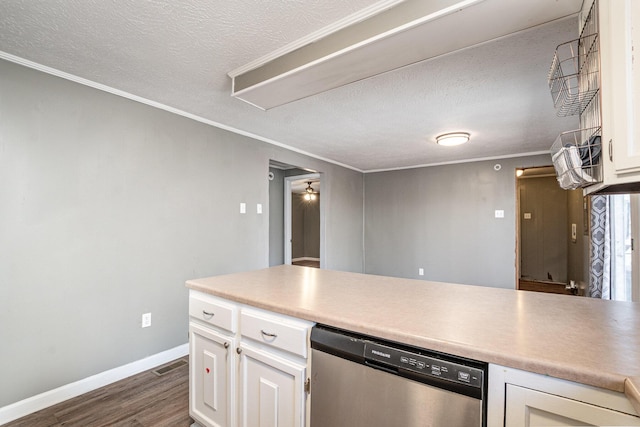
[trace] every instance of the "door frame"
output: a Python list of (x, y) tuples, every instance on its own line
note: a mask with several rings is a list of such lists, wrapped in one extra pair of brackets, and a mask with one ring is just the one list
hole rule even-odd
[(636, 302), (640, 302), (640, 249), (638, 245), (640, 245), (640, 227), (637, 225), (640, 224), (640, 195), (631, 193), (630, 196), (630, 214), (632, 246), (632, 257), (631, 261), (632, 277), (632, 286), (631, 293), (632, 301)]
[[(292, 261), (292, 243), (291, 220), (291, 212), (292, 208), (291, 201), (291, 192), (292, 182), (308, 179), (316, 179), (320, 181), (321, 194), (326, 194), (323, 185), (322, 173), (314, 173), (284, 177), (284, 264), (291, 265)], [(325, 246), (325, 233), (324, 222), (325, 218), (324, 209), (325, 202), (323, 202), (321, 196), (320, 203), (320, 268), (325, 268), (326, 259), (324, 250)]]

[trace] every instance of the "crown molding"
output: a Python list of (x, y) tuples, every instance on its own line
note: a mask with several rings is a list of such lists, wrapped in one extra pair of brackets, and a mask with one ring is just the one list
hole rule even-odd
[(240, 135), (250, 138), (316, 159), (358, 172), (363, 173), (363, 171), (355, 167), (296, 148), (266, 137), (265, 137), (246, 131), (190, 113), (165, 104), (142, 97), (87, 79), (50, 67), (35, 62), (1, 51), (0, 52), (0, 58), (10, 62), (86, 86), (115, 95), (159, 109), (205, 124)]

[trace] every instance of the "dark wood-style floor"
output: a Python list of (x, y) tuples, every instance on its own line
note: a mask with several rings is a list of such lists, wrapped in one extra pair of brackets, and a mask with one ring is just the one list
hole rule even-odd
[(320, 263), (319, 261), (309, 260), (303, 260), (299, 261), (296, 261), (292, 262), (292, 265), (303, 266), (318, 268), (320, 267)]
[[(188, 427), (193, 422), (188, 415), (188, 362), (169, 371), (160, 377), (149, 370), (61, 403), (32, 414), (4, 425), (1, 427), (58, 427), (63, 426), (96, 427), (104, 426), (133, 427), (163, 426), (172, 427)], [(188, 361), (188, 356), (177, 361)]]

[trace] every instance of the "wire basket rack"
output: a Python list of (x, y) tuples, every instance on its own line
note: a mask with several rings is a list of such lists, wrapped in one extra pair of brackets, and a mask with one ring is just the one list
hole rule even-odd
[(596, 33), (558, 45), (555, 52), (548, 78), (548, 82), (557, 116), (569, 116), (581, 114), (597, 94), (599, 90), (598, 37)]
[(600, 126), (592, 128), (586, 128), (564, 132), (557, 137), (551, 148), (551, 154), (559, 185), (564, 189), (571, 190), (587, 186), (602, 181), (602, 172), (600, 159), (602, 150)]

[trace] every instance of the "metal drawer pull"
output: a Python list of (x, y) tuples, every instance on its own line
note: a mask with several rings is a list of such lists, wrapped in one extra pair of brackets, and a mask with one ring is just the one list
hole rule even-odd
[(237, 354), (241, 354), (242, 353), (242, 349), (240, 347), (236, 348), (236, 350)]
[(204, 310), (202, 310), (203, 314), (204, 315), (209, 317), (210, 318), (214, 316), (215, 314), (216, 313), (211, 313)]
[(267, 337), (276, 338), (277, 338), (277, 334), (270, 333), (266, 332), (265, 331), (261, 329), (262, 336), (263, 335)]
[(225, 342), (223, 345), (225, 349), (228, 349), (230, 345), (228, 342)]

